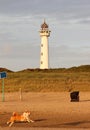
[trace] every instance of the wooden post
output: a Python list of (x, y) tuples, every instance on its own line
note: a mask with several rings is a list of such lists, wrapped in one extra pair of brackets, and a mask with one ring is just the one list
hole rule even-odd
[(22, 101), (22, 89), (20, 87), (19, 91), (20, 93), (20, 101)]

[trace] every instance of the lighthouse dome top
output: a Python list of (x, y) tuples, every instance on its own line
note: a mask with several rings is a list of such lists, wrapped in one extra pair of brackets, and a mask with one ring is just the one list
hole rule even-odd
[(41, 26), (42, 30), (44, 28), (48, 28), (48, 26), (45, 21), (44, 19), (44, 22)]

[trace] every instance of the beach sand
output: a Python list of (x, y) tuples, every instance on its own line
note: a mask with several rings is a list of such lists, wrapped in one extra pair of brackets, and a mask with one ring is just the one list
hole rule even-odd
[(5, 129), (7, 128), (8, 130), (8, 126), (6, 123), (12, 114), (12, 112), (17, 112), (21, 114), (22, 112), (26, 110), (30, 110), (31, 112), (31, 119), (35, 121), (34, 123), (15, 123), (12, 127), (13, 129), (17, 129), (18, 127), (18, 130), (22, 128), (24, 130), (26, 127), (27, 129), (27, 130), (32, 128), (32, 130), (34, 129), (36, 130), (37, 128), (39, 129), (37, 130), (42, 129), (48, 130), (53, 129), (51, 130), (60, 129), (68, 130), (73, 129), (79, 130), (77, 129), (90, 129), (90, 92), (80, 92), (79, 97), (80, 95), (80, 101), (78, 102), (70, 102), (70, 93), (68, 92), (54, 92), (42, 93), (44, 92), (38, 93), (39, 92), (31, 93), (33, 92), (22, 93), (22, 100), (20, 100), (20, 92), (15, 93), (5, 93), (5, 100), (6, 101), (2, 102), (2, 94), (0, 94), (0, 124), (1, 128)]

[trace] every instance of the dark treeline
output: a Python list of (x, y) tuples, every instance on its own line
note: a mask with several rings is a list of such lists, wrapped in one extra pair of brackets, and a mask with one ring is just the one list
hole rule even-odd
[[(30, 68), (19, 71), (16, 72), (90, 72), (90, 65), (82, 65), (77, 67), (75, 66), (76, 67), (66, 68), (56, 68), (44, 69), (42, 70), (38, 68), (32, 69)], [(0, 72), (4, 71), (9, 72), (14, 72), (14, 71), (6, 69), (7, 68), (0, 68)]]

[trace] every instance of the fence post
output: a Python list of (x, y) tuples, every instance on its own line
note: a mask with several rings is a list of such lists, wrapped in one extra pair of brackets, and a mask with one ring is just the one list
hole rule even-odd
[(19, 91), (20, 93), (20, 101), (22, 101), (22, 89), (20, 87)]

